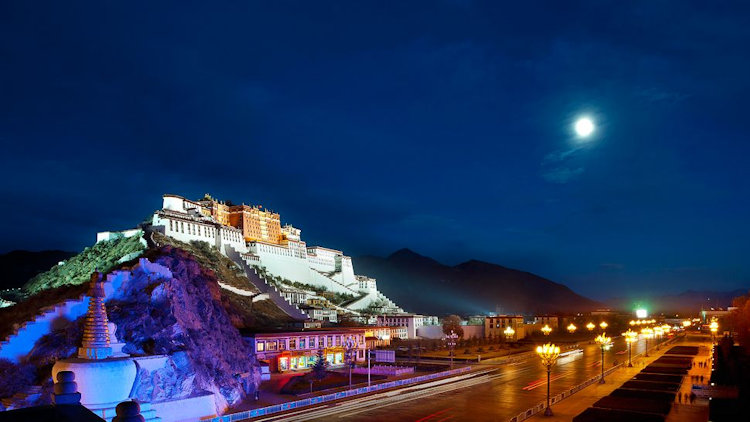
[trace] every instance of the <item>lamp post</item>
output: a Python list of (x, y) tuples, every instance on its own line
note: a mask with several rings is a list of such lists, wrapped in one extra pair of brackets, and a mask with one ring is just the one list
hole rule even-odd
[(586, 326), (586, 328), (590, 331), (592, 331), (596, 326), (591, 322), (589, 322)]
[(356, 360), (354, 355), (357, 345), (355, 340), (351, 336), (347, 338), (344, 344), (345, 348), (345, 355), (347, 363), (349, 367), (349, 388), (351, 391), (352, 381), (352, 368), (355, 364)]
[(641, 330), (641, 332), (644, 336), (646, 344), (646, 347), (644, 356), (646, 357), (650, 356), (648, 354), (648, 339), (653, 337), (653, 331), (650, 327), (646, 327)]
[(443, 339), (446, 343), (449, 348), (449, 350), (451, 361), (451, 370), (453, 367), (453, 363), (454, 349), (456, 345), (456, 342), (459, 337), (452, 329), (450, 333), (450, 334), (445, 336)]
[(710, 332), (711, 330), (712, 340), (712, 344), (716, 343), (715, 342), (716, 335), (718, 331), (718, 323), (716, 320), (712, 320), (709, 326)]
[(511, 340), (513, 337), (515, 333), (515, 331), (509, 324), (503, 332), (505, 335), (507, 340)]
[(544, 344), (543, 346), (539, 346), (535, 349), (547, 371), (547, 397), (546, 408), (544, 414), (546, 416), (552, 416), (553, 414), (550, 405), (550, 380), (551, 366), (555, 364), (561, 349), (553, 344)]
[(601, 384), (605, 383), (604, 378), (604, 354), (605, 348), (609, 347), (612, 338), (606, 336), (606, 333), (603, 333), (595, 338), (596, 343), (600, 345), (601, 351), (601, 378), (599, 383)]
[(629, 355), (628, 367), (633, 367), (632, 362), (632, 343), (638, 341), (638, 333), (630, 329), (623, 334), (623, 335), (628, 346), (628, 357)]
[(545, 336), (547, 336), (551, 333), (552, 329), (549, 325), (545, 324), (541, 329), (541, 330)]
[(656, 349), (659, 350), (662, 337), (663, 337), (664, 331), (662, 327), (663, 326), (658, 326), (654, 327), (654, 337), (657, 339), (656, 344)]
[(605, 331), (608, 326), (609, 325), (605, 322), (607, 321), (602, 321), (599, 325), (603, 332)]
[(571, 335), (572, 334), (577, 330), (577, 328), (572, 322), (571, 324), (567, 326), (567, 329)]

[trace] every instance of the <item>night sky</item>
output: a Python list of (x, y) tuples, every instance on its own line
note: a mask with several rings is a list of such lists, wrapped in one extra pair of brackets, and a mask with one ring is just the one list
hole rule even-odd
[[(161, 193), (197, 198), (208, 192), (219, 198), (262, 205), (281, 213), (282, 221), (300, 227), (306, 242), (342, 249), (350, 255), (386, 255), (404, 246), (452, 265), (473, 257), (529, 271), (563, 283), (588, 297), (599, 298), (636, 293), (749, 287), (750, 185), (748, 178), (750, 115), (750, 4), (700, 1), (587, 2), (358, 1), (174, 2), (38, 2), (0, 1), (0, 167), (2, 204), (0, 250), (80, 249), (93, 243), (97, 231), (131, 228), (161, 206)], [(592, 139), (580, 141), (571, 128), (580, 115), (590, 116), (598, 126)]]

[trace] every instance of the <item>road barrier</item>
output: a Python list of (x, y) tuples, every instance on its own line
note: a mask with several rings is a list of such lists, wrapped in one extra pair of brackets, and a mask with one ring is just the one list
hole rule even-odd
[(388, 382), (325, 395), (313, 397), (296, 401), (283, 403), (276, 405), (264, 407), (208, 419), (211, 422), (226, 422), (239, 421), (280, 412), (332, 401), (363, 394), (432, 380), (439, 378), (457, 375), (471, 371), (471, 367), (468, 366), (447, 371), (410, 378)]
[[(598, 374), (575, 386), (565, 391), (554, 396), (550, 396), (550, 406), (568, 397), (593, 384), (598, 383), (601, 378), (601, 374)], [(546, 407), (546, 400), (545, 400), (511, 418), (508, 422), (520, 422), (525, 420), (544, 410)], [(605, 376), (627, 365), (625, 362), (613, 366), (613, 367), (604, 371)], [(661, 343), (654, 347), (655, 350), (661, 346), (665, 346), (675, 341), (679, 337), (675, 336), (673, 338)], [(643, 356), (642, 354), (638, 354), (632, 357), (635, 360)]]

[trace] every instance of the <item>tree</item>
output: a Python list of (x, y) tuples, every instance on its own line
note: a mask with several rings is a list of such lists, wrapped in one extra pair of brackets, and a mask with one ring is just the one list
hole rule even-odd
[(732, 311), (730, 318), (733, 330), (737, 332), (738, 339), (738, 343), (747, 350), (750, 350), (750, 292), (746, 295), (742, 296), (733, 299), (733, 306), (738, 309)]
[(319, 348), (317, 354), (317, 359), (312, 369), (313, 375), (315, 379), (320, 380), (324, 379), (326, 377), (327, 369), (328, 365), (329, 367), (329, 362), (325, 358), (323, 354), (323, 348)]
[(449, 335), (452, 331), (461, 338), (464, 333), (463, 329), (461, 325), (461, 318), (457, 315), (451, 315), (444, 318), (442, 326), (444, 334)]

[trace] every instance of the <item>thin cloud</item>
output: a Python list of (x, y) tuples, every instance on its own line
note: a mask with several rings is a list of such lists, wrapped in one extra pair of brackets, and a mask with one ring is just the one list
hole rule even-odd
[(552, 183), (563, 184), (567, 183), (578, 178), (584, 171), (583, 167), (572, 168), (564, 167), (558, 167), (543, 173), (542, 176), (545, 180)]

